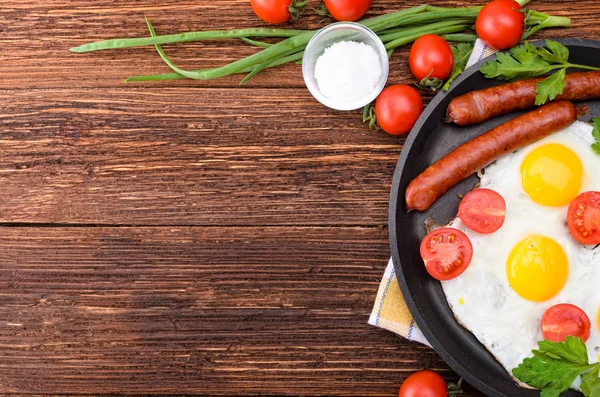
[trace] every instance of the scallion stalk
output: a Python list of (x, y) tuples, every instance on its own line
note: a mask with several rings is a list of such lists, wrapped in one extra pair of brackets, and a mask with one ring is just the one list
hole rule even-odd
[[(248, 74), (243, 82), (265, 69), (301, 60), (306, 46), (318, 30), (302, 30), (257, 28), (195, 32), (166, 35), (156, 35), (152, 26), (148, 20), (151, 37), (106, 40), (82, 45), (71, 49), (74, 53), (154, 45), (162, 59), (175, 73), (130, 77), (125, 82), (167, 80), (185, 78), (208, 80), (241, 73)], [(462, 42), (475, 42), (476, 36), (465, 32), (471, 30), (473, 23), (482, 7), (445, 8), (425, 5), (418, 6), (363, 20), (359, 22), (379, 35), (389, 53), (396, 47), (412, 42), (422, 35), (431, 33), (442, 35), (447, 41)], [(178, 68), (167, 56), (160, 45), (184, 42), (207, 40), (231, 39), (236, 38), (263, 49), (255, 54), (219, 67), (191, 71)], [(527, 38), (541, 29), (552, 27), (570, 26), (570, 18), (552, 16), (536, 11), (527, 11), (526, 28), (523, 39)], [(251, 39), (253, 37), (278, 37), (284, 40), (273, 44)], [(530, 0), (518, 0), (521, 5), (527, 4)]]
[(102, 50), (128, 48), (160, 44), (167, 44), (198, 41), (227, 39), (257, 37), (283, 37), (285, 38), (297, 36), (309, 32), (305, 30), (279, 29), (267, 28), (250, 28), (246, 29), (222, 30), (190, 32), (152, 37), (135, 38), (113, 39), (89, 43), (76, 47), (71, 48), (70, 51), (78, 53), (82, 53)]

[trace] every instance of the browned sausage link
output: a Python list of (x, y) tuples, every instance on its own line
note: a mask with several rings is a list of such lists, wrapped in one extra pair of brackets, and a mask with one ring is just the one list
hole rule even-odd
[[(480, 123), (491, 118), (517, 110), (535, 107), (536, 83), (544, 78), (537, 78), (518, 81), (484, 89), (473, 91), (455, 98), (451, 101), (448, 107), (445, 121), (455, 123), (459, 125), (468, 125)], [(565, 90), (554, 100), (565, 100), (574, 101), (600, 98), (600, 71), (569, 73), (565, 79)]]
[(428, 168), (410, 183), (406, 191), (406, 202), (408, 211), (413, 210), (425, 211), (441, 196), (452, 187), (469, 176), (477, 172), (500, 157), (539, 140), (574, 123), (577, 117), (576, 107), (568, 101), (559, 101), (548, 104), (511, 120), (458, 147)]

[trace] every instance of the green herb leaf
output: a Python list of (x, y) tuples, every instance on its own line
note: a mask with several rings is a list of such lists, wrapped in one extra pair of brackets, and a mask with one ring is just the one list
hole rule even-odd
[(593, 118), (592, 121), (593, 129), (592, 134), (595, 140), (600, 142), (600, 118)]
[(600, 118), (593, 118), (592, 121), (593, 129), (592, 133), (593, 137), (596, 142), (592, 144), (592, 149), (598, 154), (600, 154)]
[(596, 366), (593, 370), (583, 375), (582, 376), (582, 388), (583, 394), (587, 397), (600, 397), (600, 382), (599, 373), (600, 367)]
[(451, 46), (452, 54), (453, 52), (454, 64), (453, 69), (450, 76), (442, 88), (445, 92), (450, 88), (450, 83), (458, 77), (464, 70), (475, 45), (468, 43), (458, 43), (457, 45)]
[(533, 350), (534, 354), (550, 354), (560, 359), (568, 361), (575, 364), (581, 364), (585, 365), (589, 364), (587, 350), (585, 343), (579, 337), (568, 336), (564, 342), (553, 342), (546, 340), (538, 342), (540, 350)]
[(447, 386), (447, 392), (449, 397), (457, 397), (458, 395), (463, 393), (462, 386), (463, 379), (461, 377), (458, 382), (456, 384), (452, 383), (448, 383)]
[[(568, 48), (559, 43), (555, 41), (550, 40), (546, 40), (546, 48), (543, 47), (537, 48), (537, 54), (544, 60), (549, 63), (567, 63), (569, 56), (569, 52)], [(534, 45), (529, 44), (534, 48)]]
[(503, 80), (508, 80), (529, 78), (547, 73), (554, 68), (551, 65), (540, 57), (536, 52), (531, 52), (525, 44), (511, 49), (510, 54), (506, 53), (498, 53), (496, 60), (492, 60), (483, 65), (480, 70), (486, 78), (497, 78)]
[(538, 342), (539, 350), (533, 350), (533, 357), (525, 358), (521, 364), (512, 371), (514, 376), (521, 381), (533, 387), (541, 389), (541, 397), (559, 397), (562, 392), (566, 391), (580, 374), (590, 369), (596, 368), (600, 365), (598, 363), (590, 365), (588, 362), (587, 350), (583, 341), (579, 338), (568, 336), (565, 342), (558, 342), (542, 341)]
[(549, 77), (541, 81), (536, 84), (536, 105), (543, 105), (548, 99), (552, 101), (559, 95), (563, 93), (565, 86), (565, 81), (566, 69), (563, 68), (549, 76)]

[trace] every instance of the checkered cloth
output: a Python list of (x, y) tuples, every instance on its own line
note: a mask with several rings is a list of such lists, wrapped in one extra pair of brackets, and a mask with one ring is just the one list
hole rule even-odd
[[(393, 265), (392, 260), (390, 259), (382, 279), (371, 315), (369, 320), (369, 324), (386, 329), (412, 341), (416, 341), (429, 346), (429, 344), (417, 326), (405, 302), (400, 290)], [(479, 40), (477, 40), (467, 65), (469, 67), (486, 57), (497, 52), (493, 48), (489, 47)]]

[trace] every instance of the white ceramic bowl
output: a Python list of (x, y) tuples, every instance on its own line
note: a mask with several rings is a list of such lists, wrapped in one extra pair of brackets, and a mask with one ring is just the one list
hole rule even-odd
[[(340, 22), (331, 24), (317, 32), (310, 41), (306, 47), (302, 62), (302, 68), (304, 80), (307, 87), (313, 96), (324, 105), (337, 110), (353, 110), (361, 108), (375, 99), (383, 89), (387, 81), (389, 70), (389, 61), (386, 50), (383, 43), (374, 32), (360, 24), (351, 22)], [(381, 72), (379, 80), (373, 90), (365, 97), (355, 101), (349, 102), (334, 102), (321, 93), (315, 75), (315, 66), (318, 58), (324, 53), (325, 49), (340, 41), (352, 41), (364, 43), (372, 47), (377, 54), (381, 65)]]

